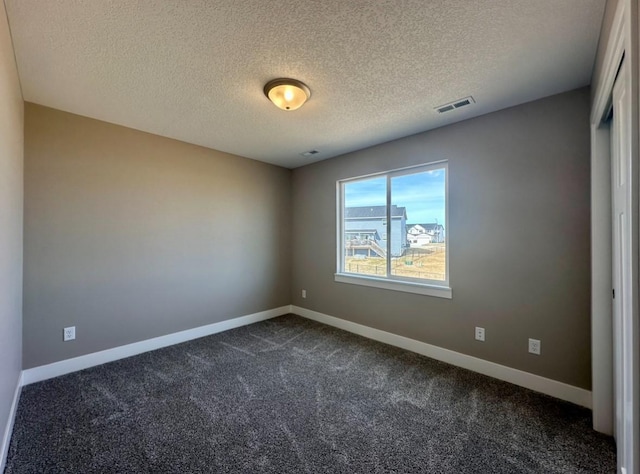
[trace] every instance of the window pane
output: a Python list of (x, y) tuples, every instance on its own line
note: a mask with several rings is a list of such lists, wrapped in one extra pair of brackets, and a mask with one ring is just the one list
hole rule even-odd
[(386, 217), (387, 181), (385, 176), (344, 183), (344, 221), (343, 226), (344, 237), (343, 259), (343, 272), (387, 277), (386, 255), (387, 239)]
[(445, 205), (446, 179), (446, 168), (438, 168), (411, 174), (407, 174), (391, 178), (391, 200), (392, 222), (390, 230), (391, 246), (391, 274), (394, 276), (427, 280), (446, 281)]

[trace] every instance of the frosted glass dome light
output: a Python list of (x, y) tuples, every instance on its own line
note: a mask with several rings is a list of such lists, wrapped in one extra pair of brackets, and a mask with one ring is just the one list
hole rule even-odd
[(264, 88), (265, 95), (280, 109), (288, 111), (292, 111), (301, 107), (309, 98), (311, 94), (309, 88), (302, 82), (292, 79), (286, 79), (282, 78), (273, 80), (267, 83)]

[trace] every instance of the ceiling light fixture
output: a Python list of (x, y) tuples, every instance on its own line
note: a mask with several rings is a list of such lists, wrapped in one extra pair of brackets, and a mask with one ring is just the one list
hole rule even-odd
[(301, 107), (309, 98), (311, 94), (309, 88), (303, 83), (294, 79), (279, 78), (271, 81), (266, 84), (264, 88), (265, 95), (280, 109), (288, 111), (292, 111)]

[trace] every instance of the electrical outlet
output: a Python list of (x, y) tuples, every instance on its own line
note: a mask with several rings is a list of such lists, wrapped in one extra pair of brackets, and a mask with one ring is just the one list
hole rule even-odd
[(485, 329), (481, 327), (476, 327), (475, 330), (475, 339), (479, 341), (485, 341)]
[(540, 355), (541, 351), (541, 341), (536, 339), (531, 339), (530, 337), (529, 342), (529, 353)]
[(63, 341), (70, 341), (75, 339), (76, 338), (75, 331), (75, 326), (71, 326), (73, 327), (68, 327), (64, 328), (63, 333)]
[(306, 298), (307, 297), (307, 293), (305, 289), (302, 289), (301, 296), (302, 294), (302, 298)]

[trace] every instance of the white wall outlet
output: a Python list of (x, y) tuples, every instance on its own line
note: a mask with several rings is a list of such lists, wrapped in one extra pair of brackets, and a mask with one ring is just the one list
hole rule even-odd
[(64, 328), (63, 333), (63, 341), (70, 341), (75, 339), (76, 337), (75, 330), (75, 326), (71, 326), (73, 327), (68, 327)]
[(540, 355), (541, 351), (541, 341), (536, 339), (533, 339), (529, 338), (529, 353)]
[(476, 327), (475, 330), (475, 339), (479, 341), (485, 341), (485, 329), (481, 327)]
[(302, 294), (302, 298), (306, 298), (307, 297), (307, 293), (305, 289), (302, 289), (301, 296)]

